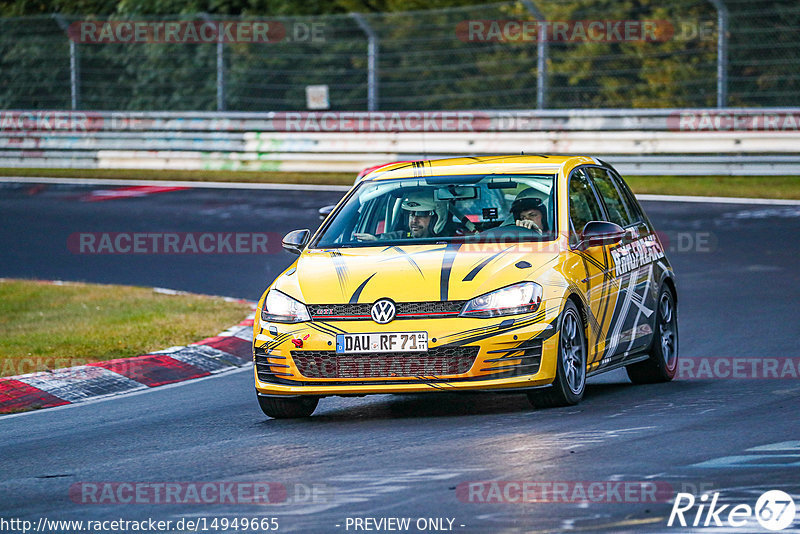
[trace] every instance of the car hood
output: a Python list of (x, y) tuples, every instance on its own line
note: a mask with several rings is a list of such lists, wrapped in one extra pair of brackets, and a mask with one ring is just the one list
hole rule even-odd
[(381, 298), (389, 298), (398, 302), (465, 300), (519, 281), (535, 279), (536, 274), (548, 265), (552, 265), (558, 255), (553, 243), (529, 243), (481, 245), (458, 243), (445, 244), (305, 250), (293, 267), (277, 279), (274, 287), (307, 304), (371, 303)]

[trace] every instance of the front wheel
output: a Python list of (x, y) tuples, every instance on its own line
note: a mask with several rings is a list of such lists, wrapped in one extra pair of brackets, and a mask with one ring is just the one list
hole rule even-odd
[(636, 384), (654, 383), (671, 381), (675, 376), (678, 365), (678, 332), (677, 309), (674, 297), (670, 289), (665, 286), (659, 294), (654, 336), (647, 360), (627, 366), (626, 371), (631, 381)]
[(586, 383), (587, 351), (587, 345), (584, 325), (580, 312), (572, 301), (568, 300), (562, 313), (559, 335), (558, 356), (556, 368), (556, 376), (551, 387), (546, 389), (529, 392), (528, 396), (530, 403), (537, 407), (549, 407), (566, 406), (578, 404), (583, 397)]
[(310, 397), (306, 396), (293, 398), (264, 397), (259, 395), (257, 399), (262, 410), (267, 416), (278, 419), (297, 418), (309, 417), (313, 413), (317, 406), (319, 401), (319, 397)]

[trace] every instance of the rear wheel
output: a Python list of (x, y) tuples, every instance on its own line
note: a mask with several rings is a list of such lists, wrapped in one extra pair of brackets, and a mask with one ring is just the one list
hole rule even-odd
[(670, 289), (666, 286), (661, 289), (659, 296), (654, 336), (647, 360), (627, 366), (626, 371), (631, 381), (636, 384), (664, 382), (672, 380), (676, 374), (678, 363), (678, 334), (677, 311), (674, 297)]
[(258, 401), (262, 410), (267, 416), (278, 419), (308, 417), (313, 413), (317, 406), (319, 401), (319, 397), (310, 397), (306, 396), (293, 398), (286, 398), (266, 397), (258, 395)]
[(551, 407), (575, 405), (580, 402), (584, 394), (586, 379), (586, 363), (587, 347), (585, 330), (581, 314), (573, 302), (568, 300), (562, 313), (559, 335), (558, 357), (556, 368), (556, 376), (551, 387), (546, 389), (529, 392), (528, 397), (530, 402), (537, 407)]

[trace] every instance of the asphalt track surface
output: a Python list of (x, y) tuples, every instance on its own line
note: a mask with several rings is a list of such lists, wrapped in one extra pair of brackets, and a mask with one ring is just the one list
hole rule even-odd
[[(767, 532), (752, 520), (743, 528), (667, 527), (672, 498), (678, 491), (719, 493), (719, 504), (753, 504), (765, 490), (782, 489), (800, 501), (800, 379), (762, 380), (701, 379), (634, 387), (620, 370), (591, 380), (584, 401), (575, 408), (533, 410), (522, 395), (448, 394), (323, 399), (312, 419), (288, 421), (271, 420), (262, 415), (255, 400), (251, 374), (248, 370), (108, 400), (0, 418), (0, 517), (8, 519), (155, 519), (278, 518), (280, 532), (357, 532), (347, 518), (412, 518), (409, 532), (436, 531), (415, 529), (417, 518), (440, 518), (456, 532), (713, 532)], [(256, 299), (267, 283), (292, 260), (288, 254), (112, 255), (74, 254), (66, 246), (69, 235), (78, 232), (283, 232), (317, 225), (316, 208), (335, 201), (340, 194), (283, 191), (185, 190), (138, 198), (91, 202), (81, 200), (93, 187), (0, 185), (0, 276), (73, 280), (154, 286)], [(800, 276), (796, 261), (800, 253), (800, 211), (799, 207), (648, 202), (644, 208), (670, 242), (668, 254), (678, 275), (681, 357), (800, 357)], [(91, 504), (73, 492), (76, 484), (106, 482), (199, 482), (280, 482), (287, 490), (286, 502), (269, 505), (235, 504)], [(621, 498), (627, 502), (470, 503), (466, 483), (489, 480), (551, 482), (652, 481), (670, 494), (656, 499)], [(685, 514), (691, 525), (697, 506)]]

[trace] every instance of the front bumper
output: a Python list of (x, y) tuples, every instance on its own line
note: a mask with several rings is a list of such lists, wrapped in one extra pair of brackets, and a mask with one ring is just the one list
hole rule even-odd
[[(454, 318), (399, 320), (383, 325), (367, 320), (349, 321), (317, 320), (295, 324), (261, 322), (257, 316), (254, 326), (255, 385), (259, 394), (273, 396), (316, 395), (358, 395), (388, 393), (410, 393), (463, 390), (508, 390), (541, 387), (554, 381), (558, 337), (556, 331), (558, 308), (545, 309), (541, 307), (536, 313), (490, 319)], [(428, 335), (428, 351), (416, 353), (336, 354), (336, 335), (342, 333), (411, 332), (426, 331)]]

